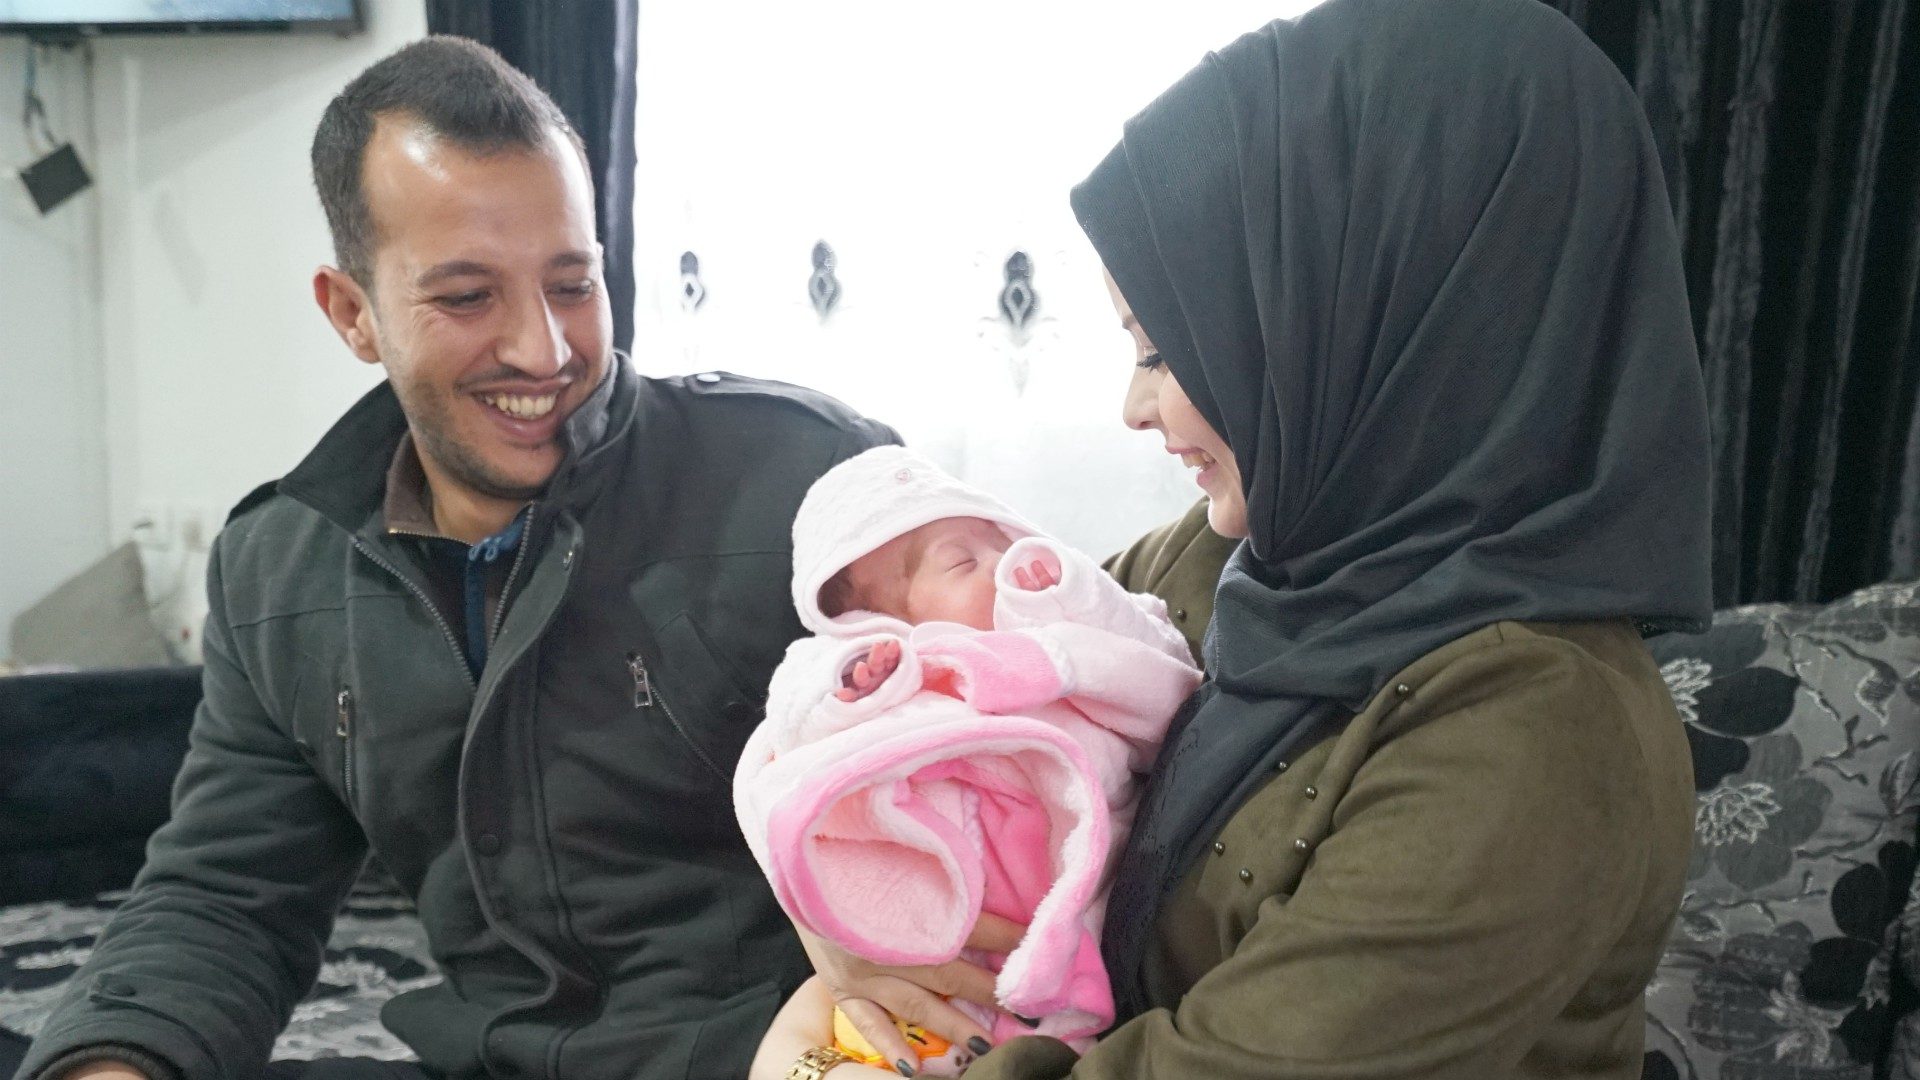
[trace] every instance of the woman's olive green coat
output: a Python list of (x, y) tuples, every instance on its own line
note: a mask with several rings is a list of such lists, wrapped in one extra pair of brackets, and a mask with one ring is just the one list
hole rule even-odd
[(1693, 837), (1691, 761), (1679, 719), (1657, 668), (1631, 624), (1495, 624), (1453, 642), (1406, 668), (1338, 734), (1289, 761), (1227, 824), (1163, 910), (1146, 976), (1158, 1008), (1114, 1030), (1078, 1062), (1063, 1044), (1036, 1036), (1013, 1040), (973, 1066), (969, 1080), (1087, 1078), (1350, 1080), (1639, 1077), (1643, 1052), (1643, 990), (1657, 963), (1678, 905)]

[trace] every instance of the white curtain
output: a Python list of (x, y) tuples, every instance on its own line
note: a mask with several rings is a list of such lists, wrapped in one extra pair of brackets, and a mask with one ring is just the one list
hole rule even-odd
[[(817, 387), (898, 428), (912, 445), (1009, 502), (1066, 541), (1103, 556), (1183, 511), (1200, 493), (1154, 436), (1125, 431), (1118, 416), (1134, 353), (1108, 302), (1096, 258), (1072, 218), (1066, 193), (1116, 142), (1122, 122), (1214, 48), (1274, 18), (1295, 15), (1312, 0), (1222, 0), (1201, 4), (989, 0), (960, 6), (824, 0), (808, 4), (646, 0), (638, 29), (635, 361), (647, 375), (720, 369)], [(1037, 309), (1022, 328), (1000, 314), (1008, 258), (1017, 250), (1030, 256)], [(832, 247), (840, 298), (826, 318), (817, 314), (807, 290), (817, 242)], [(700, 304), (692, 304), (681, 269), (684, 252), (698, 258)]]

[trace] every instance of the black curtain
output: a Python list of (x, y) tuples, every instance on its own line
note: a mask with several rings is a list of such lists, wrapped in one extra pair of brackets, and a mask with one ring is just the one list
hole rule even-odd
[(584, 142), (597, 193), (597, 231), (605, 250), (607, 286), (613, 314), (615, 346), (623, 350), (632, 347), (634, 294), (632, 201), (635, 163), (634, 128), (637, 0), (426, 0), (428, 28), (431, 33), (462, 35), (486, 44), (536, 81), (566, 114)]
[(1874, 581), (1920, 576), (1920, 426), (1914, 423), (1920, 378), (1920, 332), (1914, 312), (1920, 284), (1920, 0), (1552, 0), (1611, 56), (1639, 91), (1660, 146), (1683, 243), (1696, 333), (1709, 391), (1715, 455), (1715, 602), (1828, 599)]

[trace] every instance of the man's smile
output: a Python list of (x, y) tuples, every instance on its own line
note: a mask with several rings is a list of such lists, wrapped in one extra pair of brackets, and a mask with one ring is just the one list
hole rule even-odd
[(499, 394), (476, 395), (482, 402), (511, 417), (522, 420), (537, 420), (551, 412), (558, 400), (558, 392), (535, 396)]

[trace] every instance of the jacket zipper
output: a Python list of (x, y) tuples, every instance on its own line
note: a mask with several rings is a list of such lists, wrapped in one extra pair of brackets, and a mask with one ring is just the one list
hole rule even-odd
[(343, 784), (347, 803), (350, 809), (354, 806), (354, 783), (352, 726), (353, 710), (353, 699), (351, 689), (343, 686), (336, 695), (337, 717), (335, 732), (341, 741), (343, 757)]
[(523, 526), (520, 540), (515, 553), (515, 557), (501, 591), (487, 639), (489, 647), (497, 638), (505, 616), (512, 588), (527, 552), (532, 545), (532, 537), (536, 507), (528, 507), (526, 521)]
[(375, 553), (357, 537), (353, 537), (352, 542), (355, 549), (400, 581), (426, 608), (442, 631), (446, 641), (452, 649), (460, 671), (471, 687), (477, 687), (477, 683), (467, 665), (464, 649), (443, 616), (424, 591), (387, 561)]
[(630, 652), (627, 657), (628, 664), (634, 685), (634, 708), (638, 709), (652, 706), (655, 700), (650, 677), (639, 652)]
[(686, 744), (709, 770), (724, 781), (730, 779), (692, 737), (687, 729), (672, 710), (664, 696), (656, 693), (642, 655), (637, 651), (628, 653), (627, 660), (634, 687), (634, 708), (639, 709), (657, 705)]
[[(453, 652), (459, 668), (471, 687), (477, 688), (477, 682), (467, 665), (465, 652), (458, 639), (440, 611), (422, 589), (389, 562), (377, 554), (358, 537), (352, 537), (352, 542), (355, 549), (395, 578), (417, 598), (431, 615)], [(337, 696), (336, 735), (341, 739), (343, 752), (343, 784), (349, 805), (353, 803), (352, 698), (350, 688), (342, 687)], [(524, 534), (503, 590), (490, 638), (496, 636), (505, 612), (507, 592), (512, 586), (529, 545)], [(533, 514), (530, 509), (527, 525), (531, 527)]]

